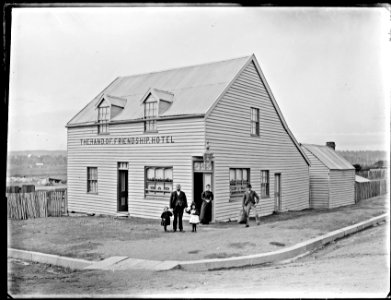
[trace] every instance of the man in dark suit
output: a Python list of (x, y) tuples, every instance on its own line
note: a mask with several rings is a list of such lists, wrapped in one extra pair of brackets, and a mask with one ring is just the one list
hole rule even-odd
[(176, 191), (173, 191), (171, 195), (170, 202), (170, 206), (173, 210), (174, 217), (173, 226), (173, 231), (176, 232), (177, 226), (177, 221), (179, 218), (179, 229), (182, 233), (183, 229), (182, 219), (184, 210), (187, 206), (187, 199), (185, 194), (182, 190), (181, 192), (181, 188), (180, 184), (176, 184)]
[(259, 213), (257, 205), (259, 202), (259, 198), (258, 194), (254, 191), (253, 192), (251, 184), (247, 184), (247, 190), (244, 194), (243, 196), (243, 200), (242, 204), (243, 208), (246, 212), (246, 223), (245, 227), (249, 227), (249, 220), (250, 210), (254, 208), (256, 220), (257, 225), (260, 225), (259, 217)]

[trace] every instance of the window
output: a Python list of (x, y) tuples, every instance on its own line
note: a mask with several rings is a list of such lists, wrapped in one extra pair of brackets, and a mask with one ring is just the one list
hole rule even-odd
[(158, 102), (153, 99), (147, 99), (144, 104), (144, 118), (145, 116), (144, 131), (147, 132), (156, 132), (157, 130), (156, 122), (157, 114), (157, 103)]
[(267, 170), (262, 170), (261, 173), (261, 198), (267, 198), (270, 196), (269, 191), (269, 171)]
[(259, 109), (255, 108), (251, 108), (251, 135), (259, 136)]
[(98, 168), (96, 167), (87, 167), (87, 192), (90, 193), (97, 193), (98, 191), (98, 185), (97, 187), (98, 181)]
[(234, 195), (242, 194), (246, 189), (247, 185), (250, 181), (250, 169), (236, 168), (230, 168), (229, 173), (230, 171), (230, 192), (231, 196)]
[(145, 170), (146, 177), (145, 184), (145, 195), (161, 195), (170, 194), (173, 189), (173, 167), (146, 167)]
[(108, 132), (109, 113), (109, 108), (108, 106), (106, 107), (99, 107), (98, 110), (98, 134), (107, 134)]

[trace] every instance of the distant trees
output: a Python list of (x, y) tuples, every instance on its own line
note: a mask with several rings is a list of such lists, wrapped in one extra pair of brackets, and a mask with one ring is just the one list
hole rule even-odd
[(375, 168), (382, 168), (386, 166), (386, 164), (384, 160), (381, 160), (377, 161), (374, 165)]
[(377, 151), (361, 150), (353, 151), (347, 150), (344, 150), (340, 151), (336, 151), (352, 164), (358, 164), (361, 166), (361, 170), (372, 168), (376, 168), (375, 164), (379, 165), (383, 164), (384, 167), (386, 165), (385, 162), (387, 160), (388, 156), (386, 151)]
[(355, 168), (356, 172), (359, 172), (362, 168), (360, 164), (353, 164), (353, 165)]

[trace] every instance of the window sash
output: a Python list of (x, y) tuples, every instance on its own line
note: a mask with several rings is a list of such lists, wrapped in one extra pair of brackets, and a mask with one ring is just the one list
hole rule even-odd
[(243, 193), (246, 189), (247, 185), (250, 181), (250, 169), (246, 168), (231, 168), (229, 169), (230, 175), (230, 194), (233, 195)]
[(146, 132), (151, 131), (157, 131), (156, 120), (148, 120), (146, 121), (145, 122), (145, 130)]
[(261, 173), (261, 198), (266, 198), (270, 196), (269, 189), (270, 186), (269, 181), (269, 171), (267, 170), (262, 170)]
[(109, 114), (109, 107), (99, 107), (98, 112), (98, 132), (99, 134), (106, 133), (108, 132)]
[(87, 167), (87, 192), (93, 193), (97, 193), (98, 189), (98, 172), (97, 167)]
[(146, 173), (145, 182), (145, 195), (164, 195), (173, 191), (173, 167), (145, 167), (145, 175)]
[(259, 135), (259, 109), (255, 108), (251, 108), (251, 116), (250, 120), (251, 128), (251, 134), (254, 135)]
[(145, 102), (145, 112), (144, 114), (146, 119), (156, 118), (157, 116), (157, 102), (155, 101), (153, 102)]
[(144, 123), (144, 131), (147, 132), (153, 131), (157, 131), (156, 119), (157, 117), (157, 101), (153, 100), (147, 100), (144, 104), (144, 117), (146, 120)]

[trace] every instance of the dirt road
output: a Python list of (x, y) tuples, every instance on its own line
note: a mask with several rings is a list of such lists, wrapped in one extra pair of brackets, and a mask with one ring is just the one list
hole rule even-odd
[(390, 289), (389, 279), (390, 275), (390, 268), (387, 229), (390, 225), (386, 223), (339, 241), (325, 248), (300, 259), (292, 263), (270, 266), (234, 269), (206, 272), (189, 272), (178, 270), (162, 272), (132, 271), (73, 271), (51, 266), (31, 263), (26, 265), (19, 261), (10, 261), (11, 271), (8, 276), (9, 288), (12, 295), (42, 295), (87, 296), (98, 295), (184, 297), (276, 297), (385, 297)]

